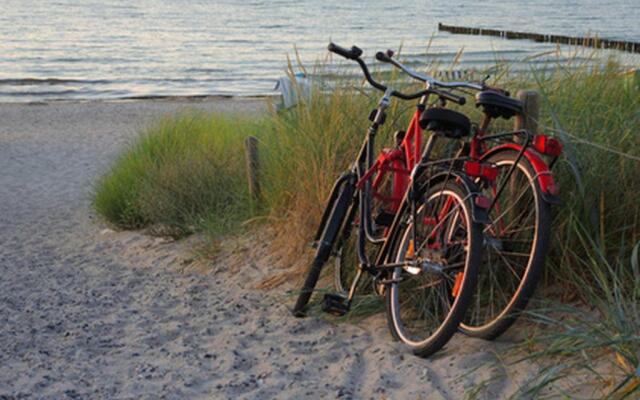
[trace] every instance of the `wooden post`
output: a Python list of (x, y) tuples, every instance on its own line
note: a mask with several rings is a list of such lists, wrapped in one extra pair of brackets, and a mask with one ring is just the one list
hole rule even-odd
[(258, 178), (259, 174), (258, 140), (255, 136), (248, 136), (245, 140), (245, 153), (247, 174), (249, 190), (251, 198), (257, 203), (260, 199), (260, 187)]
[(524, 104), (524, 116), (517, 115), (514, 127), (515, 130), (526, 130), (531, 133), (534, 134), (538, 133), (538, 123), (540, 107), (540, 94), (536, 91), (531, 91), (519, 90), (516, 97)]

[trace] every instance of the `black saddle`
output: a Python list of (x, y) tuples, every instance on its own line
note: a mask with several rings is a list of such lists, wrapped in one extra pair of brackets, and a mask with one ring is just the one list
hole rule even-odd
[(439, 132), (450, 138), (458, 139), (470, 135), (471, 122), (465, 115), (450, 109), (442, 108), (427, 108), (421, 115), (419, 122), (422, 129)]
[(508, 119), (518, 114), (523, 114), (523, 105), (521, 101), (515, 99), (493, 90), (486, 90), (478, 93), (476, 96), (476, 107), (483, 106), (483, 112), (492, 118), (496, 118), (500, 117)]

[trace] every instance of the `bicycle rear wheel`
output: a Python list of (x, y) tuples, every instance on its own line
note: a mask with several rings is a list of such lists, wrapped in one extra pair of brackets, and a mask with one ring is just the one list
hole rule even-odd
[(427, 191), (417, 209), (415, 222), (407, 211), (403, 216), (404, 228), (397, 232), (399, 242), (390, 258), (398, 263), (407, 262), (413, 265), (394, 268), (387, 292), (387, 320), (393, 336), (403, 342), (416, 354), (423, 357), (429, 356), (442, 348), (456, 331), (472, 296), (482, 255), (482, 225), (473, 222), (471, 198), (465, 188), (453, 182), (438, 183)]
[[(500, 194), (489, 216), (493, 222), (484, 229), (485, 241), (484, 258), (480, 270), (477, 289), (468, 312), (460, 327), (461, 331), (467, 335), (491, 340), (503, 334), (516, 320), (519, 314), (526, 306), (536, 287), (541, 275), (549, 245), (551, 218), (549, 204), (544, 201), (534, 170), (524, 156), (518, 161), (518, 151), (506, 150), (491, 155), (487, 160), (497, 166), (499, 172), (496, 180), (491, 186), (485, 189), (485, 195), (493, 199), (496, 194), (496, 189), (505, 182), (505, 188)], [(507, 172), (515, 165), (511, 177)]]

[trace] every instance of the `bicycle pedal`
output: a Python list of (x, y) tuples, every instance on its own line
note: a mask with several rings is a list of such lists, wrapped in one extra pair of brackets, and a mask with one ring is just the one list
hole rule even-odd
[(330, 294), (328, 293), (324, 295), (324, 299), (322, 307), (323, 311), (336, 316), (342, 316), (346, 314), (349, 310), (350, 306), (349, 302), (347, 298), (339, 294)]

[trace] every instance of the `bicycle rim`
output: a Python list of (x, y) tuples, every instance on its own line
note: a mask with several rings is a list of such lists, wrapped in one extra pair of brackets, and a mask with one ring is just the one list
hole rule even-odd
[(488, 161), (494, 162), (499, 171), (495, 184), (492, 188), (485, 190), (485, 194), (493, 199), (496, 193), (496, 188), (508, 179), (505, 186), (490, 214), (491, 224), (484, 228), (485, 245), (483, 262), (478, 277), (478, 286), (466, 317), (461, 325), (461, 330), (470, 335), (492, 339), (503, 333), (514, 322), (518, 312), (524, 308), (535, 287), (543, 265), (546, 252), (549, 223), (548, 218), (548, 205), (542, 200), (533, 171), (522, 158), (509, 178), (506, 174), (516, 161), (517, 153), (511, 152), (497, 155)]
[(396, 267), (391, 275), (393, 282), (388, 289), (388, 299), (390, 326), (394, 335), (421, 356), (427, 356), (442, 347), (455, 332), (462, 317), (472, 290), (481, 254), (480, 237), (480, 228), (472, 221), (470, 209), (463, 191), (448, 189), (454, 185), (448, 184), (428, 194), (423, 205), (418, 209), (415, 239), (413, 232), (414, 221), (409, 221), (402, 235), (396, 250), (395, 262), (415, 260), (432, 263), (435, 271), (441, 267), (441, 272), (427, 271), (418, 272), (405, 267)]

